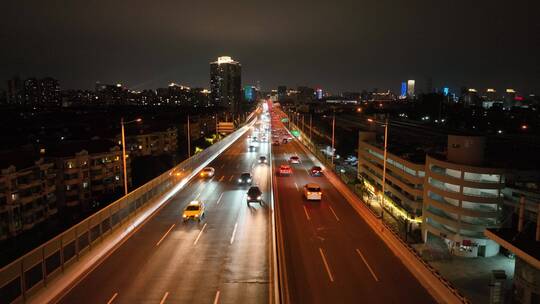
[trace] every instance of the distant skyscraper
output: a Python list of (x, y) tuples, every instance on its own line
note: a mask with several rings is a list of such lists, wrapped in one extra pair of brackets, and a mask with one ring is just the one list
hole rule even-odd
[(443, 94), (444, 96), (448, 96), (449, 94), (449, 88), (448, 87), (444, 87), (443, 90)]
[(230, 56), (218, 57), (217, 61), (210, 63), (210, 85), (212, 102), (216, 105), (227, 107), (231, 113), (238, 113), (240, 109), (241, 91), (241, 66), (239, 62), (235, 61)]
[(286, 98), (287, 94), (287, 87), (285, 86), (278, 86), (277, 92), (278, 94), (278, 99), (279, 101), (283, 101)]
[(316, 91), (316, 97), (319, 101), (320, 100), (323, 98), (323, 90), (321, 88), (317, 88)]
[(415, 80), (408, 80), (407, 83), (407, 93), (408, 97), (412, 97), (411, 98), (415, 96)]
[(400, 96), (402, 97), (406, 97), (407, 95), (407, 84), (406, 82), (402, 82), (401, 85), (401, 91)]
[(255, 100), (256, 99), (257, 91), (256, 87), (252, 86), (244, 86), (244, 90), (243, 88), (244, 94), (244, 98), (247, 102), (251, 102)]

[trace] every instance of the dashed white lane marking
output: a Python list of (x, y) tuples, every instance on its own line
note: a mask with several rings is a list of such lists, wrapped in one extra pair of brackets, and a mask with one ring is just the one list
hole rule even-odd
[(206, 222), (203, 226), (203, 227), (198, 234), (193, 244), (194, 246), (196, 245), (204, 230), (207, 225), (207, 224)]
[(219, 197), (216, 203), (217, 204), (219, 204), (223, 196), (224, 192), (222, 192)]
[(309, 216), (307, 208), (304, 206), (303, 205), (304, 212), (305, 210), (305, 215), (306, 215), (308, 222), (310, 220), (310, 216)]
[(155, 247), (156, 245), (156, 247), (160, 245), (160, 244), (165, 238), (173, 228), (175, 225), (176, 224), (172, 224), (171, 226), (165, 233), (162, 237), (156, 244)]
[(169, 294), (169, 292), (165, 292), (165, 293), (160, 302), (160, 304), (164, 304)]
[(333, 208), (329, 205), (329, 207), (334, 216), (338, 222), (340, 221), (339, 217), (338, 217)]
[(376, 276), (374, 272), (363, 255), (359, 249), (356, 249), (356, 251), (359, 255), (363, 261), (365, 265), (366, 265), (373, 277), (375, 281), (379, 281), (377, 276)]
[(222, 175), (219, 180), (219, 182), (222, 182), (225, 176), (223, 175)]
[(220, 292), (219, 289), (216, 293), (214, 300), (214, 302), (212, 303), (217, 304), (219, 303)]
[(234, 241), (237, 228), (238, 223), (236, 221), (234, 228), (230, 241), (230, 243), (231, 245)]
[(334, 280), (332, 273), (328, 264), (326, 258), (322, 249), (323, 248), (319, 248), (319, 251), (325, 267), (328, 275), (331, 282), (335, 281)]
[(118, 295), (118, 293), (114, 293), (113, 295), (107, 303), (108, 304), (114, 303), (113, 302)]
[(295, 188), (296, 186), (297, 191), (299, 191), (299, 188), (297, 183), (295, 182), (294, 181)]

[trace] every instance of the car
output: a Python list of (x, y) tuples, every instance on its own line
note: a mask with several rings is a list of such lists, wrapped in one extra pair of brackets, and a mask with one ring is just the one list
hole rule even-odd
[(258, 186), (253, 186), (248, 189), (246, 197), (247, 203), (248, 205), (253, 202), (258, 203), (262, 205), (262, 193)]
[(274, 141), (273, 141), (272, 145), (275, 146), (279, 146), (280, 144), (280, 142), (276, 140)]
[(252, 177), (251, 173), (242, 173), (238, 179), (238, 183), (241, 184), (247, 184), (251, 185), (252, 181)]
[(249, 145), (248, 150), (248, 151), (252, 152), (250, 151), (255, 151), (256, 149), (257, 148), (253, 145)]
[(203, 202), (199, 200), (196, 200), (189, 203), (184, 210), (182, 216), (182, 218), (184, 222), (189, 220), (192, 219), (199, 221), (205, 216), (205, 207)]
[(260, 156), (258, 160), (258, 163), (264, 164), (267, 163), (267, 159), (266, 156)]
[(259, 139), (255, 136), (253, 136), (252, 139), (253, 142), (257, 142), (258, 140)]
[(305, 185), (304, 184), (303, 190), (304, 188), (304, 197), (308, 200), (321, 200), (322, 198), (322, 193), (321, 189), (319, 185), (314, 183), (309, 183)]
[(300, 162), (300, 158), (297, 156), (291, 156), (289, 160), (290, 163), (293, 164), (299, 164)]
[(292, 170), (291, 166), (284, 164), (282, 164), (279, 169), (279, 175), (283, 176), (284, 175), (290, 175), (292, 174)]
[(215, 169), (212, 167), (206, 167), (201, 170), (200, 175), (202, 177), (210, 178), (214, 176), (215, 174)]
[(313, 176), (322, 176), (322, 168), (318, 166), (313, 166), (310, 170), (310, 174)]

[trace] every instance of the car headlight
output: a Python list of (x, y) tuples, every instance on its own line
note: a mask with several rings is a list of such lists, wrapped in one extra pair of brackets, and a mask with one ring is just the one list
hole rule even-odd
[(199, 217), (199, 215), (194, 215), (194, 217)]
[(238, 179), (238, 182), (242, 182), (242, 179)]
[(249, 179), (248, 178), (247, 182), (251, 182), (253, 180)]
[(188, 216), (184, 214), (183, 217), (184, 218), (186, 218)]
[(257, 199), (260, 200), (261, 198), (261, 196), (258, 196)]

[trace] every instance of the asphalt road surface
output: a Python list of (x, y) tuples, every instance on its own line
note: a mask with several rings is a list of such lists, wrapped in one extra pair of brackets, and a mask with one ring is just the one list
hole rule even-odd
[[(287, 278), (291, 303), (434, 303), (435, 301), (416, 279), (325, 177), (312, 177), (307, 171), (314, 165), (300, 147), (300, 143), (295, 140), (289, 143), (272, 147), (275, 174), (280, 164), (288, 163), (289, 158), (294, 155), (300, 156), (301, 164), (291, 164), (294, 173), (290, 176), (276, 176), (277, 194), (274, 198), (279, 210), (283, 234)], [(303, 187), (307, 182), (319, 184), (322, 189), (322, 201), (306, 201), (303, 196)], [(279, 126), (278, 120), (272, 120)]]
[[(245, 135), (209, 165), (215, 168), (215, 176), (210, 179), (195, 178), (184, 190), (180, 191), (153, 217), (137, 232), (61, 299), (59, 303), (157, 303), (268, 303), (270, 294), (269, 251), (271, 247), (271, 231), (268, 205), (251, 204), (248, 208), (245, 197), (248, 186), (237, 185), (238, 176), (244, 172), (252, 172), (255, 183), (261, 187), (264, 199), (269, 199), (270, 183), (270, 170), (268, 165), (257, 164), (258, 155), (269, 155), (269, 144), (260, 144), (255, 152), (249, 152)], [(206, 218), (199, 223), (194, 221), (183, 223), (181, 216), (186, 205), (197, 197), (206, 204)]]

